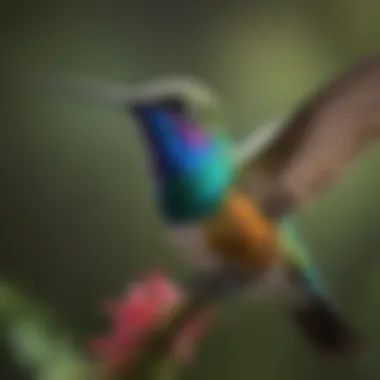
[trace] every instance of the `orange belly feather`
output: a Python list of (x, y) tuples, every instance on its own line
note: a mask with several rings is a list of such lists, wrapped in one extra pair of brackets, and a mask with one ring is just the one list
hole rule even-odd
[(227, 198), (218, 214), (204, 223), (203, 228), (207, 245), (218, 257), (228, 265), (246, 271), (254, 270), (253, 271), (269, 269), (275, 265), (281, 259), (281, 250), (278, 239), (276, 227), (259, 209), (251, 200), (243, 194), (238, 192), (231, 192)]

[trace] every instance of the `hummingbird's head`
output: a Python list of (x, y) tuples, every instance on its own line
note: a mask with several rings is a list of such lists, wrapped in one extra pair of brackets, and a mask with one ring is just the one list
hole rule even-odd
[(188, 221), (208, 214), (218, 205), (231, 185), (233, 178), (232, 161), (230, 153), (229, 141), (216, 127), (218, 111), (216, 99), (209, 90), (196, 81), (188, 79), (167, 79), (161, 81), (153, 82), (135, 92), (126, 102), (127, 109), (133, 116), (147, 143), (147, 147), (150, 151), (160, 196), (161, 204), (167, 216), (176, 222)]
[(126, 99), (125, 104), (128, 112), (133, 116), (147, 143), (147, 147), (151, 154), (158, 176), (165, 178), (195, 170), (205, 156), (224, 140), (218, 132), (212, 128), (215, 123), (215, 116), (217, 112), (217, 102), (211, 92), (195, 80), (180, 78), (174, 78), (151, 82), (144, 86), (141, 86), (130, 94)]
[(189, 221), (208, 214), (222, 199), (234, 180), (233, 162), (228, 139), (215, 127), (220, 127), (218, 117), (218, 104), (215, 96), (204, 86), (196, 80), (181, 77), (157, 80), (149, 82), (145, 85), (127, 87), (93, 81), (79, 80), (66, 80), (64, 86), (70, 90), (74, 89), (87, 98), (123, 107), (133, 118), (136, 126), (141, 132), (151, 159), (161, 207), (168, 218), (177, 221)]

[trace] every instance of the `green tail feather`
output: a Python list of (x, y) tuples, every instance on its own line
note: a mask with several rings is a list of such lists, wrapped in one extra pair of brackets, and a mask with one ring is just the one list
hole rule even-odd
[(321, 354), (354, 354), (359, 352), (362, 347), (359, 337), (345, 319), (331, 299), (325, 286), (314, 267), (309, 255), (307, 249), (297, 237), (297, 233), (293, 224), (286, 222), (281, 227), (283, 239), (283, 243), (287, 253), (285, 257), (285, 275), (287, 284), (288, 294), (282, 292), (287, 306), (290, 310), (297, 325), (306, 337)]

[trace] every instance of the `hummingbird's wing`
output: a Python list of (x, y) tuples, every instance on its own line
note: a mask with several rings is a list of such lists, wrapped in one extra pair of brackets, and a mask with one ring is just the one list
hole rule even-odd
[[(380, 136), (380, 57), (376, 57), (359, 65), (324, 88), (315, 96), (308, 101), (283, 123), (274, 124), (266, 131), (261, 132), (262, 145), (256, 144), (254, 137), (241, 146), (241, 154), (236, 156), (242, 168), (241, 178), (248, 189), (261, 204), (264, 211), (273, 218), (296, 211), (299, 207), (312, 200), (326, 190), (341, 173), (346, 165), (356, 158), (363, 150)], [(253, 142), (249, 153), (249, 142)]]
[(258, 128), (256, 128), (246, 137), (242, 141), (235, 144), (233, 153), (235, 164), (239, 167), (243, 166), (263, 154), (268, 147), (273, 143), (278, 136), (280, 132), (283, 128), (283, 123), (284, 117), (269, 121)]

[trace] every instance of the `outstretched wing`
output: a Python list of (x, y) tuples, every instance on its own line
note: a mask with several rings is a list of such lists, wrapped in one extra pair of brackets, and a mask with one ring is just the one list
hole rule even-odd
[(253, 160), (255, 157), (259, 157), (275, 140), (278, 136), (280, 132), (283, 128), (283, 123), (280, 121), (285, 118), (279, 118), (268, 122), (251, 132), (248, 137), (244, 138), (241, 142), (236, 143), (234, 149), (234, 160), (237, 167), (244, 165), (249, 161)]
[[(278, 135), (273, 134), (264, 148), (259, 149), (253, 144), (252, 154), (245, 153), (241, 165), (243, 166), (242, 179), (255, 198), (259, 200), (264, 211), (274, 218), (291, 212), (318, 196), (332, 184), (342, 172), (345, 166), (353, 160), (371, 143), (377, 140), (380, 134), (380, 57), (376, 57), (358, 65), (326, 87), (295, 112), (282, 126), (271, 127)], [(242, 145), (243, 151), (248, 149)]]

